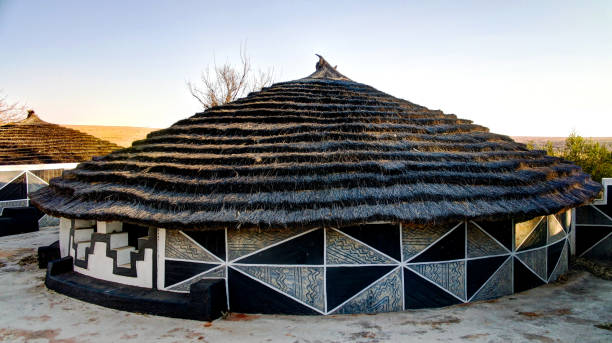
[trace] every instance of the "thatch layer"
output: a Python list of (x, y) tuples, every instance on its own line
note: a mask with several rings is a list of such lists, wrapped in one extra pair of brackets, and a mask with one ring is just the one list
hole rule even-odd
[(89, 161), (96, 156), (102, 156), (121, 148), (117, 145), (76, 130), (45, 122), (32, 112), (27, 118), (21, 121), (0, 126), (0, 165), (44, 164), (57, 163), (69, 163)]
[(275, 84), (240, 100), (199, 113), (166, 129), (151, 133), (146, 139), (134, 142), (132, 146), (87, 163), (51, 181), (50, 186), (31, 196), (34, 203), (47, 213), (58, 216), (105, 220), (118, 220), (170, 228), (214, 228), (228, 226), (340, 226), (375, 221), (395, 221), (425, 223), (469, 218), (493, 220), (524, 218), (553, 213), (589, 202), (600, 189), (579, 167), (539, 151), (531, 151), (508, 137), (491, 133), (485, 127), (390, 96), (371, 87), (351, 81), (333, 69), (323, 60), (314, 74), (304, 79)]

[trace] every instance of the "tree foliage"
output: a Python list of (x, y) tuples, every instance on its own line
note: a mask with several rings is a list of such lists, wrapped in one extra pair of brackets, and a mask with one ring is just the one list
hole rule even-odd
[[(577, 133), (573, 132), (565, 139), (565, 145), (559, 149), (555, 149), (552, 143), (549, 140), (543, 147), (546, 151), (548, 155), (557, 156), (572, 162), (581, 167), (583, 171), (591, 175), (592, 179), (600, 183), (603, 177), (612, 177), (612, 149), (605, 145), (595, 141), (581, 137)], [(531, 143), (526, 144), (528, 148), (533, 149), (535, 144)]]
[(204, 109), (208, 109), (217, 106), (231, 102), (246, 95), (251, 92), (260, 90), (264, 87), (271, 85), (273, 82), (274, 74), (273, 70), (264, 71), (260, 70), (256, 72), (252, 70), (251, 64), (245, 50), (241, 48), (240, 56), (241, 62), (239, 66), (234, 66), (228, 63), (218, 67), (215, 62), (211, 68), (210, 64), (201, 74), (201, 81), (197, 84), (187, 81), (187, 86), (192, 96), (201, 104)]

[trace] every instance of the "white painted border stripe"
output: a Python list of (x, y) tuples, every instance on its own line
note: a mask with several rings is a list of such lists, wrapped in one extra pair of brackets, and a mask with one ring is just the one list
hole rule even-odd
[(185, 262), (203, 264), (222, 264), (225, 262), (211, 261), (195, 260), (176, 258), (166, 257), (165, 260), (174, 261)]
[[(221, 263), (220, 265), (212, 268), (208, 270), (198, 274), (194, 276), (171, 285), (166, 288), (169, 288), (175, 287), (181, 284), (186, 283), (198, 277), (216, 270), (223, 266)], [(213, 278), (217, 279), (221, 277), (207, 277), (210, 278), (208, 279)]]
[[(279, 293), (315, 311), (321, 314), (325, 315), (326, 313), (290, 295), (283, 292), (275, 287), (264, 282), (252, 276), (241, 270), (230, 265), (230, 268), (262, 284), (269, 288), (274, 290)], [(229, 279), (229, 274), (228, 277)]]
[(569, 245), (567, 241), (567, 239), (562, 249), (562, 251), (557, 262), (551, 272), (551, 274), (548, 278), (547, 284), (548, 283), (550, 283), (555, 271), (561, 262), (561, 258), (563, 255), (563, 250), (565, 250), (567, 248), (569, 251)]
[[(515, 254), (516, 259), (534, 274), (545, 283), (549, 283), (547, 281), (547, 279), (542, 278), (540, 275), (524, 262), (519, 256), (522, 252)], [(546, 247), (545, 254), (547, 257), (547, 249)], [(545, 259), (546, 265), (547, 263), (547, 259)], [(544, 272), (547, 273), (547, 270)], [(543, 250), (545, 249), (543, 248), (542, 248)]]
[(54, 164), (36, 164), (14, 165), (0, 165), (0, 171), (16, 171), (20, 170), (24, 171), (37, 170), (42, 170), (65, 169), (71, 169), (75, 168), (80, 163), (58, 163)]

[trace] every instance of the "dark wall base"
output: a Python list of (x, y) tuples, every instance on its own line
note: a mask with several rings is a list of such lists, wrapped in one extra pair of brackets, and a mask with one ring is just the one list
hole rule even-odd
[(43, 246), (38, 248), (38, 261), (39, 269), (45, 269), (50, 261), (53, 261), (61, 258), (61, 255), (59, 245), (59, 241), (57, 241), (48, 246)]
[(73, 257), (66, 257), (61, 259), (49, 262), (45, 283), (48, 288), (58, 292), (84, 301), (119, 310), (179, 318), (210, 321), (219, 318), (227, 308), (225, 288), (225, 283), (223, 279), (208, 279), (200, 281), (192, 285), (190, 294), (159, 291), (101, 280), (82, 275), (73, 271)]

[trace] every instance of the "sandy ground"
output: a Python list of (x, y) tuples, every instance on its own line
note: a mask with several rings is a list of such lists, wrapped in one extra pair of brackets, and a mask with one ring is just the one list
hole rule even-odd
[(612, 282), (597, 278), (585, 272), (571, 272), (566, 281), (541, 287), (519, 294), (492, 301), (450, 307), (442, 309), (420, 310), (374, 315), (352, 315), (323, 317), (255, 315), (232, 314), (228, 319), (217, 320), (211, 323), (167, 318), (116, 311), (69, 298), (46, 289), (43, 283), (44, 271), (36, 269), (35, 247), (53, 242), (57, 236), (57, 229), (48, 229), (43, 231), (2, 238), (0, 242), (0, 342), (41, 342), (62, 343), (87, 342), (363, 342), (612, 342), (612, 330), (598, 327), (612, 322)]

